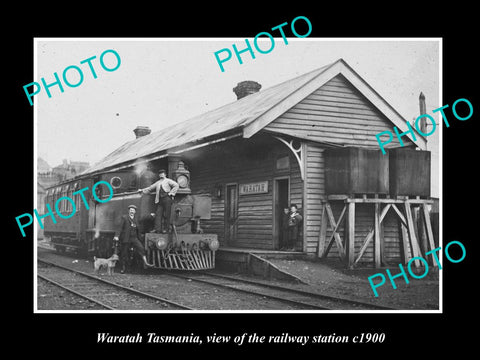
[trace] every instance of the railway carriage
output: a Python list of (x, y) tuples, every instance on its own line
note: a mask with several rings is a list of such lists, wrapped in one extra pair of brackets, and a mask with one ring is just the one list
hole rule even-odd
[(93, 205), (93, 199), (86, 197), (87, 204), (83, 202), (80, 194), (73, 195), (74, 192), (86, 187), (91, 188), (93, 184), (92, 179), (74, 179), (60, 183), (47, 189), (45, 196), (45, 205), (49, 205), (51, 209), (55, 210), (55, 205), (58, 199), (69, 196), (75, 202), (75, 210), (71, 202), (65, 200), (58, 203), (58, 211), (68, 218), (62, 218), (56, 217), (56, 224), (52, 221), (51, 217), (46, 217), (44, 221), (44, 236), (50, 237), (50, 241), (54, 244), (56, 250), (60, 252), (65, 252), (67, 248), (76, 250), (85, 254), (87, 249), (86, 246), (86, 234), (85, 230), (88, 225), (88, 221), (89, 211), (85, 205)]
[[(181, 187), (172, 206), (171, 217), (174, 231), (166, 234), (151, 233), (152, 228), (146, 225), (149, 214), (155, 213), (156, 206), (154, 202), (155, 195), (138, 193), (138, 189), (151, 184), (155, 179), (152, 171), (146, 170), (140, 173), (133, 169), (126, 171), (108, 172), (85, 178), (75, 178), (61, 183), (48, 189), (45, 202), (53, 209), (58, 199), (69, 196), (75, 203), (75, 208), (69, 200), (58, 201), (58, 210), (66, 219), (57, 217), (55, 225), (50, 216), (45, 219), (45, 236), (49, 236), (57, 251), (62, 252), (69, 248), (85, 255), (95, 255), (101, 257), (108, 257), (116, 250), (113, 238), (120, 224), (122, 215), (126, 214), (128, 205), (132, 204), (137, 206), (137, 218), (139, 218), (141, 235), (149, 261), (156, 268), (186, 270), (210, 269), (215, 267), (215, 252), (219, 246), (216, 234), (203, 233), (199, 222), (210, 217), (211, 200), (209, 194), (191, 194), (189, 187), (189, 173), (182, 162), (177, 166), (181, 168), (176, 174)], [(83, 192), (84, 201), (80, 193), (73, 196), (74, 192), (86, 187), (90, 188), (99, 181), (109, 182), (113, 191), (113, 196), (105, 191), (108, 187), (99, 186), (95, 187), (95, 197), (89, 190)]]

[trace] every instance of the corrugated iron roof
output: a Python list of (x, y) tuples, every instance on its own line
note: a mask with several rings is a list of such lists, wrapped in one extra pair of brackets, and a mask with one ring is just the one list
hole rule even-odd
[[(242, 133), (244, 137), (249, 137), (262, 129), (282, 113), (305, 97), (332, 77), (340, 73), (346, 77), (371, 103), (402, 131), (406, 131), (406, 120), (351, 68), (342, 58), (332, 63), (279, 84), (240, 99), (216, 109), (126, 143), (85, 171), (80, 176), (102, 171), (131, 166), (138, 158), (149, 159), (159, 157), (168, 150), (177, 150), (183, 146), (197, 146), (233, 133), (237, 130)], [(425, 139), (420, 135), (411, 140), (421, 148), (425, 146)]]
[(147, 157), (160, 152), (187, 144), (200, 142), (204, 139), (236, 129), (239, 129), (249, 124), (265, 112), (321, 73), (332, 64), (317, 69), (261, 91), (250, 95), (203, 114), (194, 117), (182, 122), (131, 141), (127, 142), (81, 174), (82, 175), (93, 173), (124, 163), (132, 162), (139, 158)]

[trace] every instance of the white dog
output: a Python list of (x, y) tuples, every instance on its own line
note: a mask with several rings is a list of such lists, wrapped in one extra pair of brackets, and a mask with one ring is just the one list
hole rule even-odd
[(102, 258), (98, 258), (94, 257), (94, 270), (95, 274), (98, 274), (100, 269), (103, 267), (107, 267), (107, 274), (109, 275), (113, 275), (115, 266), (116, 266), (116, 263), (119, 259), (118, 255), (114, 254), (109, 258), (108, 259)]

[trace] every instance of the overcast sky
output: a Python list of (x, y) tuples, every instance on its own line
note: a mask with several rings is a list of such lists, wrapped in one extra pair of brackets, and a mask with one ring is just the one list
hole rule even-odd
[[(340, 41), (340, 39), (289, 38), (286, 46), (282, 38), (277, 39), (273, 50), (267, 54), (257, 53), (253, 60), (248, 53), (242, 54), (244, 64), (239, 64), (235, 57), (224, 63), (225, 72), (221, 72), (213, 53), (223, 48), (231, 48), (234, 42), (242, 50), (245, 39), (233, 39), (127, 39), (83, 39), (36, 39), (37, 67), (33, 81), (39, 82), (43, 76), (48, 84), (54, 81), (53, 73), (57, 72), (60, 78), (67, 65), (78, 65), (84, 72), (84, 81), (75, 89), (64, 85), (64, 94), (55, 86), (50, 88), (53, 97), (48, 98), (43, 88), (40, 94), (35, 97), (38, 154), (52, 166), (58, 165), (65, 159), (95, 163), (126, 142), (134, 139), (133, 129), (138, 125), (148, 126), (154, 131), (237, 100), (232, 89), (241, 80), (256, 80), (264, 89), (342, 58), (409, 122), (419, 115), (418, 97), (421, 90), (426, 96), (427, 113), (441, 106), (439, 95), (439, 44), (437, 40), (376, 40), (372, 39)], [(116, 71), (108, 72), (102, 69), (99, 62), (100, 53), (112, 48), (121, 56), (121, 65)], [(437, 162), (439, 126), (436, 133), (428, 138), (428, 149), (432, 151), (432, 162)], [(97, 55), (92, 62), (98, 77), (94, 80), (87, 64), (80, 65), (80, 61)], [(115, 63), (112, 53), (104, 57), (108, 67)], [(69, 71), (70, 81), (75, 83), (74, 71)], [(434, 166), (432, 175), (436, 178), (436, 170)]]

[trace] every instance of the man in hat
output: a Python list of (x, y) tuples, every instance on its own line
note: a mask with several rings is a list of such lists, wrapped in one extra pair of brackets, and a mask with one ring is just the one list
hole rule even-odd
[(114, 240), (119, 241), (121, 246), (120, 257), (122, 267), (121, 270), (122, 275), (125, 271), (128, 260), (128, 253), (130, 248), (133, 247), (136, 252), (141, 256), (146, 266), (152, 267), (152, 265), (148, 263), (144, 247), (140, 241), (140, 233), (136, 216), (135, 216), (137, 208), (135, 205), (128, 205), (128, 215), (123, 215), (122, 218), (120, 227), (115, 232)]
[(280, 242), (280, 246), (281, 244), (280, 250), (286, 250), (289, 244), (289, 226), (290, 214), (290, 210), (288, 206), (284, 206), (283, 213), (281, 219), (281, 225)]
[(301, 215), (298, 213), (298, 209), (296, 204), (290, 204), (290, 214), (288, 220), (288, 229), (289, 233), (288, 240), (288, 250), (295, 251), (295, 246), (298, 238), (298, 234), (300, 229), (300, 225), (303, 219)]
[[(154, 190), (156, 194), (155, 203), (157, 206), (155, 221), (155, 229), (157, 233), (171, 231), (170, 225), (171, 219), (171, 209), (174, 197), (179, 188), (179, 184), (173, 180), (166, 177), (166, 171), (162, 169), (158, 171), (160, 179), (156, 182), (148, 187), (138, 190), (145, 194), (152, 193)], [(162, 218), (165, 223), (165, 227), (162, 228)]]

